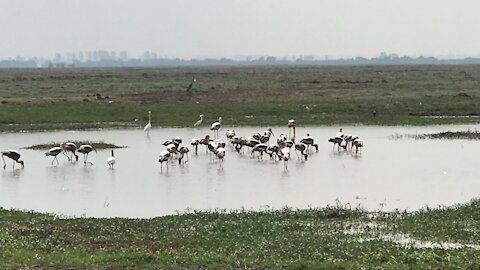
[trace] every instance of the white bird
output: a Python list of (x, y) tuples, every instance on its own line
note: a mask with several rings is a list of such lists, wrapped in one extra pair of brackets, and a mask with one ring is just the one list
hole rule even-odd
[(353, 142), (353, 146), (355, 147), (355, 153), (358, 153), (359, 149), (361, 149), (363, 146), (363, 142), (362, 140), (357, 138), (357, 140), (356, 138)]
[(202, 124), (203, 120), (203, 114), (198, 115), (200, 116), (200, 119), (196, 122), (194, 123), (194, 127), (200, 126)]
[(149, 132), (150, 132), (152, 126), (151, 123), (151, 111), (149, 111), (149, 121), (145, 127), (144, 128), (144, 132), (147, 132), (147, 136), (149, 136)]
[[(288, 122), (289, 133), (290, 137), (293, 142), (295, 141), (295, 131), (296, 123), (294, 119), (290, 119)], [(294, 129), (293, 130), (293, 137), (290, 131), (290, 128)]]
[(222, 118), (220, 116), (218, 120), (219, 121), (212, 123), (210, 130), (213, 130), (215, 134), (215, 138), (218, 138), (218, 131), (221, 127), (221, 122)]
[(14, 169), (15, 162), (21, 164), (22, 168), (24, 168), (24, 161), (20, 160), (20, 155), (17, 150), (10, 149), (9, 150), (1, 152), (3, 161), (4, 163), (4, 170), (6, 167), (6, 163), (4, 157), (5, 156), (6, 156), (14, 161), (13, 163), (13, 167)]
[(161, 164), (161, 172), (163, 169), (163, 162), (167, 162), (167, 172), (168, 170), (168, 159), (170, 158), (171, 154), (169, 151), (165, 150), (161, 152), (159, 156), (159, 160), (158, 160)]
[(290, 158), (290, 148), (286, 147), (282, 148), (281, 148), (279, 152), (279, 157), (284, 163), (284, 169), (287, 169), (287, 163)]
[(81, 145), (77, 151), (83, 154), (84, 154), (84, 164), (90, 163), (89, 164), (93, 165), (93, 163), (91, 162), (87, 162), (88, 156), (88, 155), (91, 151), (95, 151), (97, 154), (97, 150), (90, 145)]
[(116, 158), (114, 156), (114, 151), (112, 148), (111, 152), (111, 156), (107, 158), (107, 163), (109, 166), (109, 167), (113, 169), (113, 167), (116, 162)]
[(59, 165), (59, 162), (56, 156), (62, 152), (62, 148), (60, 147), (54, 147), (50, 149), (45, 153), (45, 156), (53, 156), (54, 158), (52, 160), (51, 164), (52, 166), (55, 160), (57, 161), (57, 165)]

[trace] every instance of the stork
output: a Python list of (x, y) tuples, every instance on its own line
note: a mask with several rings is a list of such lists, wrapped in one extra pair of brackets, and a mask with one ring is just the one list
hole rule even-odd
[(300, 143), (302, 143), (306, 145), (307, 147), (307, 151), (310, 146), (316, 147), (315, 148), (317, 152), (318, 150), (318, 144), (315, 144), (314, 142), (314, 138), (308, 133), (307, 132), (307, 136), (303, 137), (301, 141), (300, 139)]
[(218, 120), (218, 121), (212, 123), (210, 130), (213, 130), (215, 135), (215, 138), (218, 138), (218, 131), (221, 127), (221, 122), (222, 118), (220, 116)]
[(342, 137), (334, 136), (336, 137), (332, 137), (328, 139), (328, 141), (333, 143), (333, 152), (335, 149), (335, 145), (338, 144), (338, 149), (340, 149), (340, 146), (343, 140), (343, 138)]
[(203, 120), (203, 114), (198, 115), (200, 116), (200, 119), (196, 122), (194, 123), (194, 127), (200, 126), (202, 124)]
[(255, 152), (259, 152), (260, 154), (260, 159), (264, 158), (263, 157), (263, 153), (268, 149), (268, 145), (264, 143), (261, 143), (257, 144), (253, 147), (251, 152), (253, 156)]
[(353, 146), (355, 147), (355, 153), (358, 153), (359, 149), (361, 149), (363, 146), (363, 142), (362, 140), (357, 138), (357, 140), (356, 138), (353, 142)]
[(217, 157), (219, 159), (219, 163), (221, 167), (223, 164), (224, 158), (226, 153), (225, 148), (221, 147), (217, 148), (214, 152), (214, 153)]
[(51, 164), (52, 166), (55, 160), (57, 161), (57, 165), (59, 165), (59, 162), (56, 156), (62, 152), (62, 148), (60, 147), (52, 147), (54, 148), (50, 148), (45, 154), (45, 156), (53, 156), (54, 158), (52, 160)]
[(260, 139), (259, 139), (261, 143), (268, 143), (270, 138), (273, 134), (274, 137), (274, 134), (271, 128), (269, 128), (263, 133), (265, 134), (261, 135)]
[(113, 168), (113, 167), (116, 162), (116, 158), (114, 156), (114, 151), (112, 148), (111, 152), (111, 156), (107, 158), (107, 163), (112, 170)]
[(177, 154), (177, 158), (179, 162), (179, 166), (181, 164), (184, 157), (185, 155), (186, 157), (186, 161), (184, 163), (188, 162), (188, 152), (190, 151), (188, 147), (184, 146), (181, 146), (178, 150)]
[(192, 145), (194, 149), (195, 155), (198, 155), (198, 145), (200, 144), (200, 140), (196, 138), (193, 138), (191, 141), (191, 145)]
[(161, 164), (161, 172), (163, 169), (163, 162), (167, 162), (167, 172), (168, 170), (168, 159), (169, 159), (171, 155), (169, 151), (165, 150), (160, 153), (158, 162), (162, 163)]
[(78, 148), (77, 152), (79, 152), (83, 154), (84, 156), (84, 164), (86, 165), (88, 163), (92, 165), (94, 164), (91, 162), (87, 162), (88, 156), (90, 152), (95, 151), (97, 154), (97, 150), (90, 145), (82, 145)]
[(297, 151), (299, 151), (303, 157), (305, 161), (306, 160), (308, 159), (308, 154), (307, 156), (306, 150), (307, 146), (305, 144), (301, 143), (299, 144), (295, 144), (295, 153), (296, 153), (298, 158), (300, 159), (300, 158), (297, 153)]
[(4, 170), (6, 167), (6, 163), (4, 157), (5, 156), (6, 156), (14, 161), (13, 163), (13, 167), (14, 169), (15, 162), (21, 164), (22, 168), (24, 168), (24, 161), (20, 160), (20, 156), (21, 156), (18, 152), (18, 151), (11, 149), (9, 149), (9, 150), (1, 152), (3, 161), (4, 163)]
[[(73, 160), (72, 155), (75, 156), (77, 162), (78, 160), (78, 155), (74, 152), (76, 152), (77, 148), (76, 144), (71, 142), (67, 142), (62, 145), (63, 150), (65, 151), (63, 153), (66, 157), (67, 155), (68, 160), (71, 161)], [(69, 156), (68, 157), (67, 152), (71, 152), (71, 155)]]
[(149, 133), (152, 127), (151, 122), (151, 111), (147, 112), (149, 113), (149, 121), (145, 127), (144, 128), (144, 132), (146, 132), (148, 137), (149, 135)]

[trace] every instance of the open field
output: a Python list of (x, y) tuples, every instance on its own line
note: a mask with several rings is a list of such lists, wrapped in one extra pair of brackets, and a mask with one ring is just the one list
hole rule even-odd
[(319, 209), (293, 211), (289, 209), (269, 212), (202, 212), (150, 219), (64, 219), (48, 215), (15, 211), (0, 210), (0, 267), (9, 269), (86, 268), (191, 269), (412, 269), (477, 269), (480, 264), (480, 240), (479, 233), (480, 201), (474, 201), (466, 205), (445, 209), (427, 209), (413, 214), (401, 213), (371, 213), (356, 209), (347, 210), (341, 205)]
[[(225, 125), (284, 125), (288, 119), (295, 118), (300, 125), (365, 124), (374, 125), (412, 125), (480, 122), (480, 83), (480, 66), (365, 66), (359, 67), (249, 67), (119, 69), (36, 69), (32, 70), (18, 69), (0, 70), (0, 129), (5, 131), (47, 129), (79, 129), (105, 127), (142, 127), (148, 120), (147, 110), (152, 110), (152, 122), (154, 127), (167, 126), (191, 126), (198, 118), (198, 114), (204, 114), (206, 125), (222, 116)], [(184, 91), (193, 76), (197, 81), (191, 94)]]

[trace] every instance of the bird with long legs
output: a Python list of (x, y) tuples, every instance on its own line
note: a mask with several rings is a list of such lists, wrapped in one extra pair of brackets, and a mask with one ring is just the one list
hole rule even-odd
[(356, 138), (353, 142), (353, 147), (355, 147), (355, 153), (358, 153), (361, 148), (363, 148), (363, 142), (362, 140), (357, 138), (357, 140)]
[(305, 161), (308, 159), (308, 153), (307, 155), (306, 150), (307, 146), (305, 144), (301, 143), (297, 144), (295, 144), (295, 152), (298, 158), (301, 159), (303, 159), (298, 155), (297, 151), (301, 153), (301, 155)]
[(146, 132), (148, 137), (149, 135), (149, 133), (152, 127), (151, 122), (151, 111), (147, 112), (149, 113), (149, 122), (146, 124), (144, 128), (144, 132)]
[(45, 156), (53, 156), (53, 158), (51, 164), (52, 166), (54, 163), (54, 161), (57, 161), (57, 165), (59, 165), (59, 162), (57, 156), (62, 152), (62, 148), (60, 147), (51, 147), (45, 154)]
[(212, 123), (210, 130), (214, 131), (215, 137), (216, 138), (218, 138), (218, 132), (221, 127), (221, 125), (222, 117), (219, 117), (218, 121)]
[[(290, 138), (294, 143), (295, 141), (295, 133), (296, 123), (294, 119), (290, 119), (288, 122), (289, 134)], [(292, 135), (290, 130), (293, 129), (293, 135)]]
[(200, 119), (196, 122), (195, 122), (193, 126), (196, 127), (200, 126), (202, 124), (203, 120), (203, 114), (201, 114), (199, 115)]
[(196, 138), (194, 138), (191, 140), (191, 144), (193, 147), (195, 155), (198, 155), (198, 145), (200, 144), (200, 140)]
[(226, 153), (225, 148), (221, 147), (219, 148), (217, 148), (214, 152), (214, 153), (218, 159), (219, 161), (219, 166), (222, 167), (223, 167), (224, 158)]
[(169, 151), (165, 150), (161, 152), (159, 156), (158, 162), (162, 163), (161, 164), (161, 171), (163, 171), (163, 162), (166, 162), (167, 163), (166, 167), (167, 165), (167, 172), (168, 170), (168, 161), (171, 155), (171, 153)]
[(265, 153), (268, 148), (268, 145), (264, 143), (259, 143), (254, 146), (251, 151), (253, 157), (254, 155), (254, 153), (257, 152), (260, 154), (259, 159), (263, 160), (263, 153)]
[(15, 163), (17, 163), (21, 164), (22, 168), (24, 168), (24, 161), (20, 160), (21, 155), (19, 153), (17, 150), (9, 149), (9, 150), (1, 152), (4, 164), (3, 168), (5, 169), (6, 167), (6, 163), (4, 157), (5, 156), (13, 160), (13, 164), (12, 168), (14, 169), (15, 167)]
[(314, 147), (316, 150), (317, 152), (318, 150), (318, 144), (315, 144), (314, 142), (314, 138), (308, 133), (307, 132), (307, 136), (303, 137), (301, 141), (300, 139), (300, 143), (302, 143), (306, 145), (307, 147), (307, 153), (310, 146)]
[(87, 164), (93, 165), (93, 163), (91, 162), (87, 162), (88, 156), (90, 152), (95, 151), (96, 154), (97, 152), (97, 150), (93, 147), (90, 145), (82, 145), (78, 148), (77, 152), (82, 153), (84, 156), (84, 162), (85, 166)]
[[(74, 152), (76, 152), (77, 148), (76, 144), (71, 142), (69, 142), (62, 144), (63, 152), (63, 153), (66, 157), (67, 155), (68, 161), (73, 161), (73, 156), (75, 156), (75, 161), (78, 161), (78, 155)], [(66, 153), (70, 152), (71, 154), (70, 156)]]
[(107, 163), (112, 170), (114, 166), (114, 165), (116, 162), (116, 158), (114, 156), (114, 151), (112, 148), (111, 152), (111, 156), (107, 158)]

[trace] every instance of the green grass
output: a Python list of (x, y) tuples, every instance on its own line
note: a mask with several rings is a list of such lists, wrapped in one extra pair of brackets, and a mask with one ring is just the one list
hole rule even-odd
[(148, 219), (102, 219), (86, 218), (64, 219), (49, 215), (11, 210), (0, 210), (0, 266), (4, 268), (38, 267), (69, 268), (116, 268), (163, 269), (310, 269), (476, 269), (480, 263), (480, 251), (469, 248), (447, 250), (438, 248), (409, 248), (384, 239), (382, 235), (405, 233), (416, 239), (440, 242), (449, 242), (480, 245), (479, 230), (480, 204), (478, 200), (465, 205), (444, 209), (428, 209), (415, 213), (371, 213), (356, 209), (347, 211), (341, 207), (329, 207), (321, 209), (297, 210), (286, 209), (267, 212), (248, 212), (240, 211), (232, 213), (204, 212)]
[[(189, 127), (197, 120), (199, 114), (204, 114), (207, 125), (222, 116), (225, 125), (255, 125), (259, 126), (284, 125), (292, 117), (301, 125), (361, 124), (368, 125), (422, 125), (456, 123), (480, 123), (480, 117), (447, 117), (452, 116), (480, 116), (480, 66), (377, 66), (372, 67), (305, 67), (187, 68), (117, 69), (68, 69), (0, 70), (0, 130), (7, 131), (44, 129), (53, 127), (60, 129), (76, 129), (106, 127), (143, 127), (146, 123), (149, 109), (152, 113), (154, 127), (167, 126)], [(197, 80), (192, 94), (186, 94), (185, 89), (193, 75)], [(101, 95), (100, 99), (93, 97), (97, 93)], [(433, 118), (428, 116), (448, 116), (440, 118)], [(374, 118), (373, 111), (377, 112)]]

